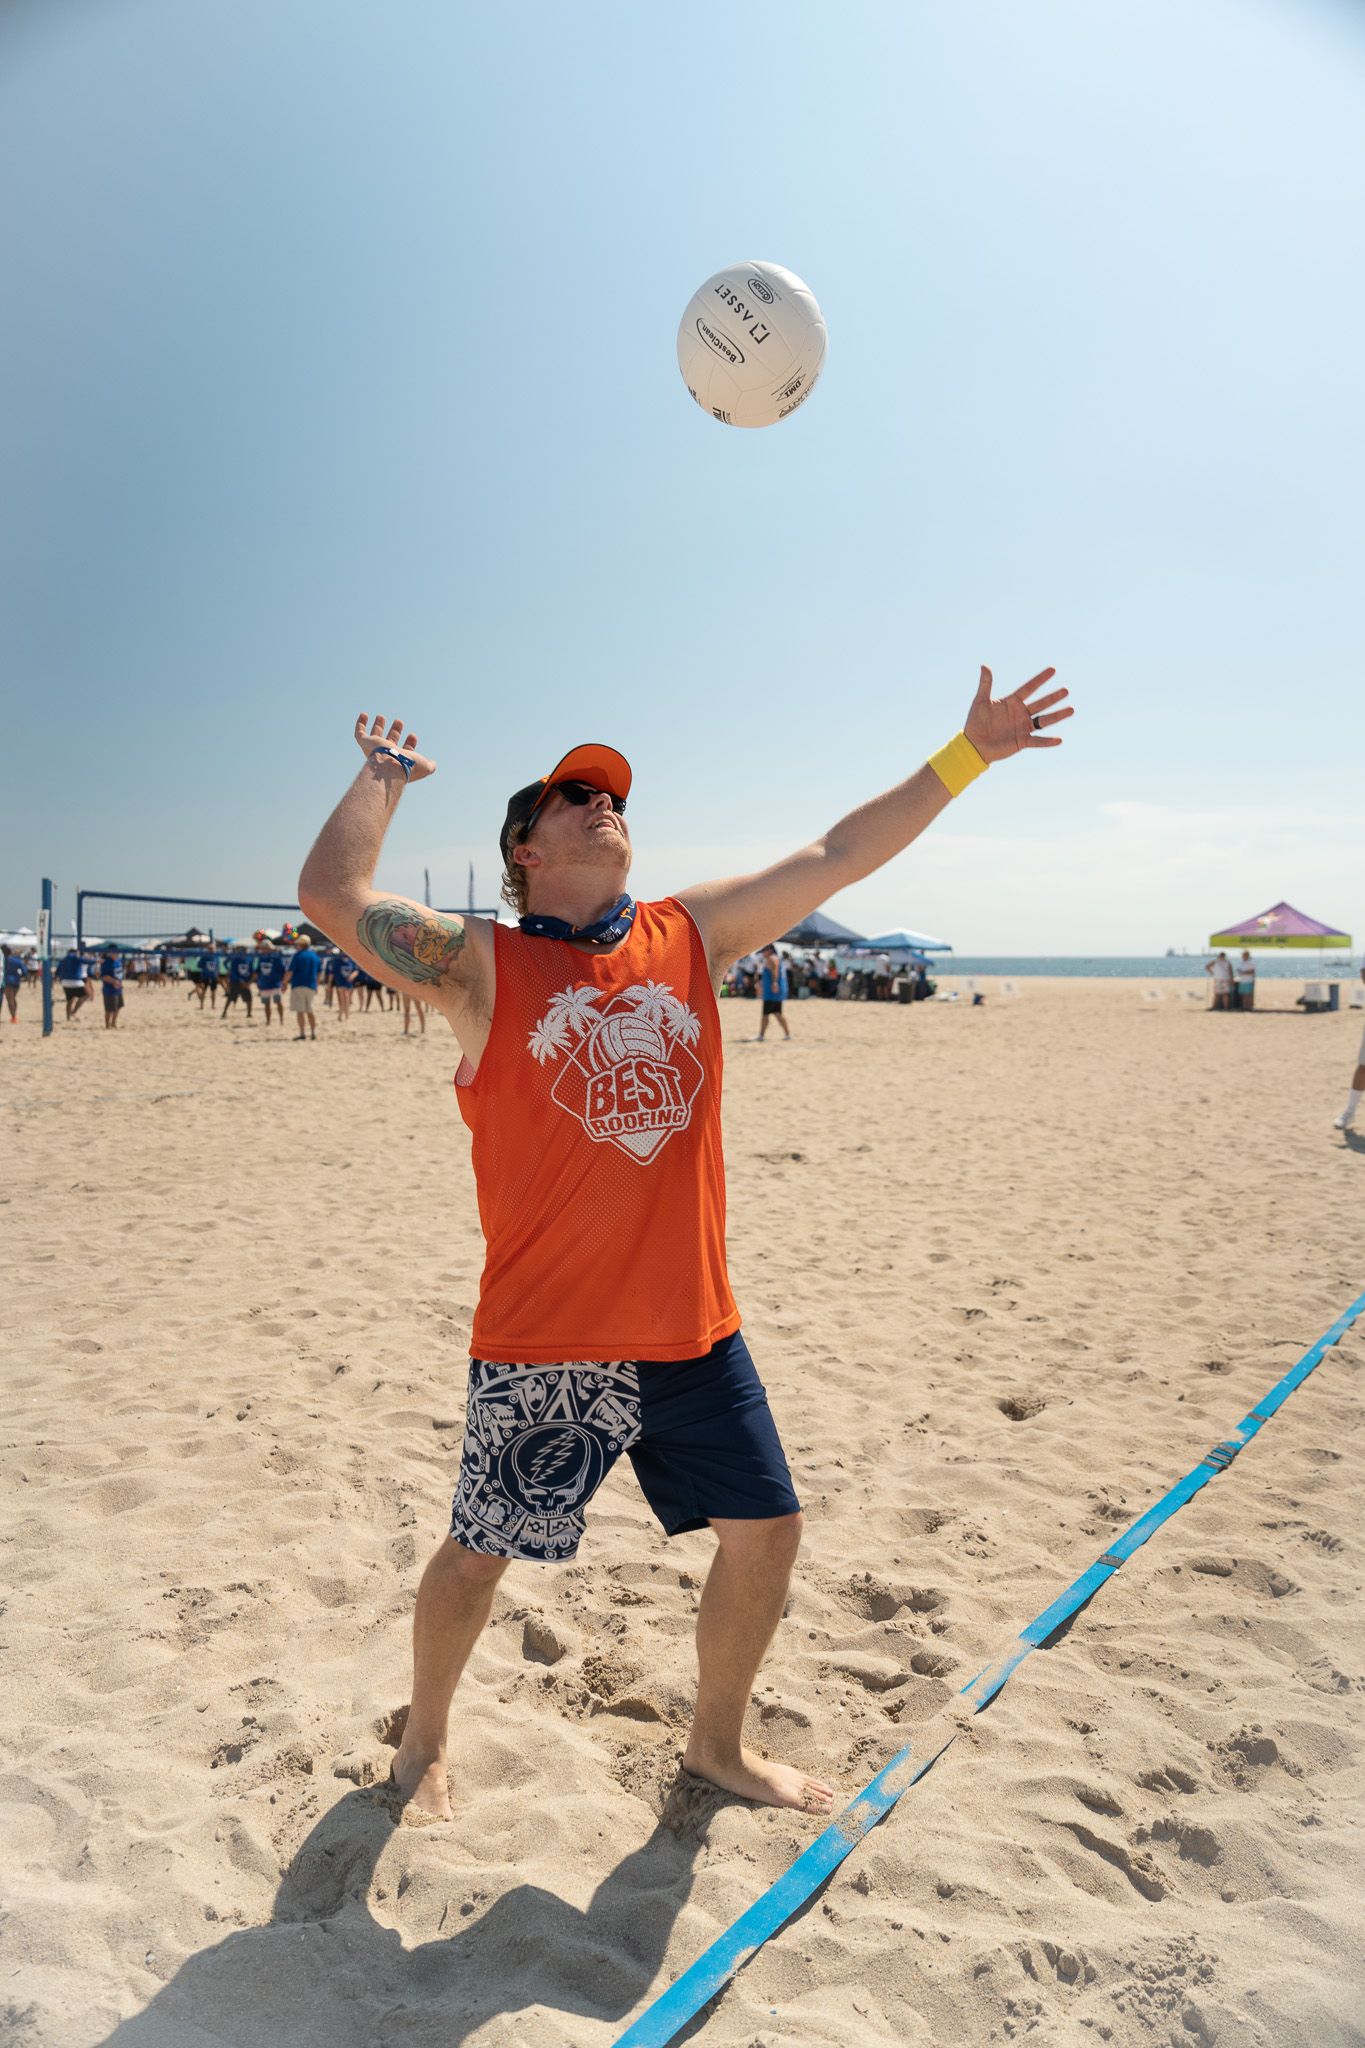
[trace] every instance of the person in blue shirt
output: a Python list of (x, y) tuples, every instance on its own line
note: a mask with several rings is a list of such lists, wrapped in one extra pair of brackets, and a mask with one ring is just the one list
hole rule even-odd
[(356, 963), (347, 955), (338, 953), (332, 962), (338, 1019), (343, 1022), (349, 1019), (353, 994), (359, 980), (360, 971)]
[(305, 1019), (312, 1039), (316, 1040), (315, 1002), (319, 979), (320, 958), (307, 934), (298, 934), (296, 948), (288, 969), (291, 1013), (296, 1016), (298, 1025), (297, 1037), (300, 1042), (305, 1038)]
[(124, 1002), (123, 983), (123, 967), (121, 958), (115, 949), (107, 949), (101, 957), (100, 974), (103, 996), (105, 1029), (115, 1029)]
[(65, 1021), (71, 1020), (89, 999), (90, 993), (87, 983), (85, 964), (78, 949), (72, 946), (57, 965), (57, 978), (65, 998)]
[(244, 942), (237, 942), (232, 946), (226, 961), (227, 970), (225, 990), (224, 1017), (226, 1021), (230, 1009), (239, 999), (245, 1003), (247, 1020), (251, 1020), (253, 1001), (252, 984), (256, 969), (255, 956), (249, 951)]
[(263, 1003), (265, 1020), (268, 1026), (271, 1020), (272, 1003), (282, 1027), (284, 1014), (283, 994), (287, 965), (286, 955), (270, 940), (261, 940), (256, 965), (257, 988)]
[(208, 944), (200, 952), (198, 966), (197, 989), (201, 1011), (204, 1006), (205, 995), (211, 995), (213, 1009), (217, 1010), (217, 996), (221, 966), (221, 957), (216, 945)]
[(788, 973), (786, 961), (770, 943), (762, 949), (760, 982), (761, 986), (762, 1012), (758, 1037), (760, 1042), (765, 1038), (770, 1017), (775, 1017), (780, 1025), (785, 1039), (790, 1040), (791, 1033), (783, 1011), (783, 1004), (788, 994)]
[(22, 955), (5, 945), (1, 950), (3, 954), (3, 985), (4, 997), (12, 1023), (17, 1021), (17, 999), (19, 988), (23, 985), (27, 970)]

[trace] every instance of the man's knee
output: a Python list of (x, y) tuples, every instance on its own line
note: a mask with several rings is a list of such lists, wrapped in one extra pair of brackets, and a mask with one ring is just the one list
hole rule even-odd
[(752, 1520), (712, 1518), (711, 1524), (721, 1547), (735, 1557), (768, 1563), (793, 1562), (799, 1550), (804, 1523), (803, 1513), (798, 1510), (790, 1515)]
[(495, 1582), (503, 1575), (511, 1559), (472, 1551), (453, 1536), (447, 1536), (431, 1561), (444, 1573), (469, 1585), (484, 1585)]

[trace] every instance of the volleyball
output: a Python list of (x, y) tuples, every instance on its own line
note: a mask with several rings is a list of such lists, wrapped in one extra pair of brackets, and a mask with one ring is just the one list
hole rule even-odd
[(825, 322), (814, 296), (800, 278), (773, 263), (752, 261), (719, 271), (695, 292), (684, 313), (678, 330), (677, 355), (683, 379), (696, 403), (721, 423), (741, 427), (763, 427), (791, 416), (810, 396), (824, 363), (827, 341)]

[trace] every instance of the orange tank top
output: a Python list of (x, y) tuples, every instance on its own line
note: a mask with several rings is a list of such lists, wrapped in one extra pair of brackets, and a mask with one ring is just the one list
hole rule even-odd
[(727, 1275), (721, 1119), (722, 1049), (718, 1012), (699, 931), (680, 902), (640, 904), (627, 940), (609, 956), (593, 956), (562, 942), (495, 927), (496, 989), (491, 1035), (473, 1079), (465, 1062), (456, 1077), (457, 1100), (468, 1127), (486, 1255), (471, 1343), (473, 1356), (497, 1362), (678, 1360), (700, 1356), (740, 1326)]

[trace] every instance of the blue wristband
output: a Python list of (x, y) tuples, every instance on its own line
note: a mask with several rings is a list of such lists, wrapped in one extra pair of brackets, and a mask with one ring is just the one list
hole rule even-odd
[(410, 779), (414, 763), (414, 758), (387, 746), (370, 749), (369, 759), (385, 756), (395, 759), (403, 769), (405, 783)]

